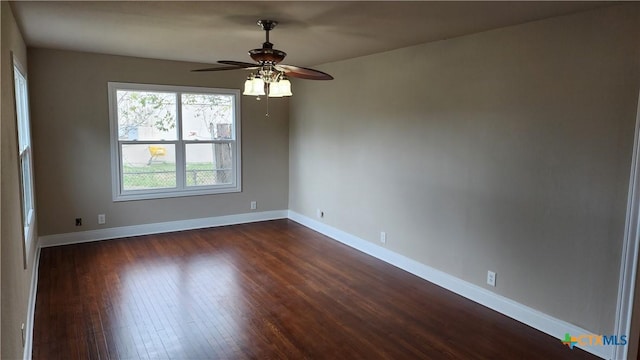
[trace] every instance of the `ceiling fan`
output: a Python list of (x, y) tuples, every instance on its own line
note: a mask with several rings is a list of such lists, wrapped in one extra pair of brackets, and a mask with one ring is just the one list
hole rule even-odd
[(291, 96), (291, 85), (287, 77), (290, 77), (313, 80), (333, 80), (332, 76), (324, 72), (317, 70), (298, 66), (281, 64), (281, 61), (288, 55), (284, 52), (273, 48), (273, 44), (269, 40), (269, 32), (274, 29), (278, 22), (274, 20), (260, 20), (256, 23), (266, 32), (266, 41), (262, 44), (262, 48), (254, 49), (248, 52), (250, 56), (256, 63), (251, 63), (226, 60), (217, 61), (219, 63), (228, 66), (191, 70), (196, 72), (217, 71), (234, 70), (241, 69), (255, 71), (249, 77), (245, 83), (244, 95), (251, 95), (255, 96), (266, 95), (269, 97), (276, 97)]

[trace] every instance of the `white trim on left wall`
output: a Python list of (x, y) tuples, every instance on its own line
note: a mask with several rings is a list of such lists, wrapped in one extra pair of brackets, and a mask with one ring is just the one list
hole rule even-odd
[(32, 360), (33, 338), (34, 320), (37, 290), (41, 247), (36, 247), (36, 252), (34, 257), (34, 261), (29, 292), (26, 324), (25, 325), (25, 340), (23, 354), (23, 360)]

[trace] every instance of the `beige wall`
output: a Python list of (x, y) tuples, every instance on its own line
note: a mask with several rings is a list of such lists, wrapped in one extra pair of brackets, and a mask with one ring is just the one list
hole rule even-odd
[[(330, 64), (320, 67), (337, 78), (332, 83), (297, 82), (290, 115), (290, 209), (313, 218), (318, 207), (325, 211), (323, 222), (377, 244), (380, 231), (387, 231), (387, 248), (459, 278), (596, 333), (613, 332), (634, 125), (640, 78), (640, 17), (637, 4), (618, 7), (550, 19)], [(497, 271), (497, 288), (486, 286), (487, 270)]]
[[(247, 73), (242, 71), (211, 73), (193, 73), (189, 70), (204, 67), (200, 64), (30, 48), (29, 53), (30, 89), (31, 93), (36, 179), (36, 187), (40, 236), (86, 230), (245, 213), (250, 212), (250, 201), (257, 201), (259, 211), (288, 209), (288, 99), (278, 99), (270, 103), (270, 117), (265, 117), (265, 100), (257, 101), (251, 97), (242, 97), (242, 149), (243, 191), (239, 193), (125, 202), (113, 202), (111, 189), (109, 128), (107, 86), (108, 81), (234, 88), (241, 88)], [(97, 214), (106, 213), (107, 226), (97, 225)], [(83, 217), (83, 227), (75, 227), (75, 217)]]
[(2, 337), (0, 358), (5, 359), (22, 358), (23, 351), (20, 328), (22, 323), (26, 323), (29, 289), (35, 251), (35, 243), (28, 250), (28, 268), (24, 269), (24, 247), (23, 243), (18, 164), (16, 125), (13, 84), (12, 51), (25, 68), (27, 65), (26, 48), (8, 3), (1, 2), (1, 47), (0, 56), (1, 73), (0, 77), (1, 109), (0, 117), (1, 149), (1, 168), (0, 172), (1, 184), (0, 198), (2, 199), (0, 208), (1, 236), (0, 241), (1, 269), (1, 333)]

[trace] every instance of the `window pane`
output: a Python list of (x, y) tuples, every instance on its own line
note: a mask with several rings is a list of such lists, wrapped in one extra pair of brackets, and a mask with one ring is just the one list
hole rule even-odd
[(25, 155), (20, 158), (22, 175), (22, 191), (23, 213), (23, 222), (25, 227), (28, 226), (29, 219), (28, 215), (33, 207), (32, 196), (31, 178), (30, 173), (31, 173), (30, 169), (29, 152), (26, 152)]
[(27, 87), (26, 80), (16, 67), (14, 67), (15, 96), (16, 106), (16, 116), (18, 123), (18, 135), (19, 151), (23, 152), (30, 142), (29, 123), (27, 99)]
[(124, 90), (116, 91), (118, 115), (118, 136), (120, 140), (137, 140), (150, 141), (159, 140), (177, 140), (176, 117), (176, 94), (159, 92)]
[(187, 186), (199, 186), (228, 184), (232, 183), (232, 159), (231, 144), (227, 143), (217, 144), (210, 143), (206, 144), (186, 144), (186, 180)]
[(205, 94), (193, 94), (187, 93), (181, 95), (182, 109), (182, 126), (183, 138), (187, 140), (233, 139), (233, 95)]
[(150, 145), (126, 144), (122, 144), (122, 190), (156, 189), (161, 188), (172, 188), (176, 187), (176, 164), (175, 145), (159, 143)]

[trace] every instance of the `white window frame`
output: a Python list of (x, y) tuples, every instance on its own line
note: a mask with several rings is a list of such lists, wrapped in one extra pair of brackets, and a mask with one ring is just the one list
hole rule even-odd
[[(166, 198), (238, 192), (241, 192), (241, 132), (240, 89), (230, 89), (181, 86), (150, 84), (114, 82), (108, 82), (109, 117), (110, 121), (111, 156), (112, 192), (113, 201), (123, 201)], [(233, 110), (234, 123), (232, 127), (232, 139), (206, 141), (214, 143), (231, 143), (232, 159), (232, 180), (231, 184), (187, 187), (185, 169), (186, 165), (185, 148), (187, 144), (200, 144), (204, 141), (183, 139), (180, 100), (183, 93), (228, 95), (234, 95)], [(124, 90), (166, 92), (176, 93), (176, 122), (177, 140), (129, 141), (120, 140), (118, 136), (118, 119), (117, 98), (116, 94), (118, 90)], [(121, 151), (122, 145), (131, 144), (142, 144), (152, 144), (165, 143), (175, 145), (176, 157), (176, 188), (129, 190), (124, 190), (122, 186), (122, 170)]]
[[(29, 107), (28, 82), (25, 69), (12, 53), (13, 68), (14, 98), (16, 125), (18, 160), (20, 183), (21, 209), (21, 216), (23, 227), (23, 234), (25, 249), (29, 249), (34, 236), (35, 220), (36, 216), (35, 209), (35, 195), (33, 171), (33, 157), (31, 133), (31, 125)], [(26, 163), (27, 179), (24, 175), (24, 167)], [(26, 250), (25, 252), (25, 267), (26, 265)]]

